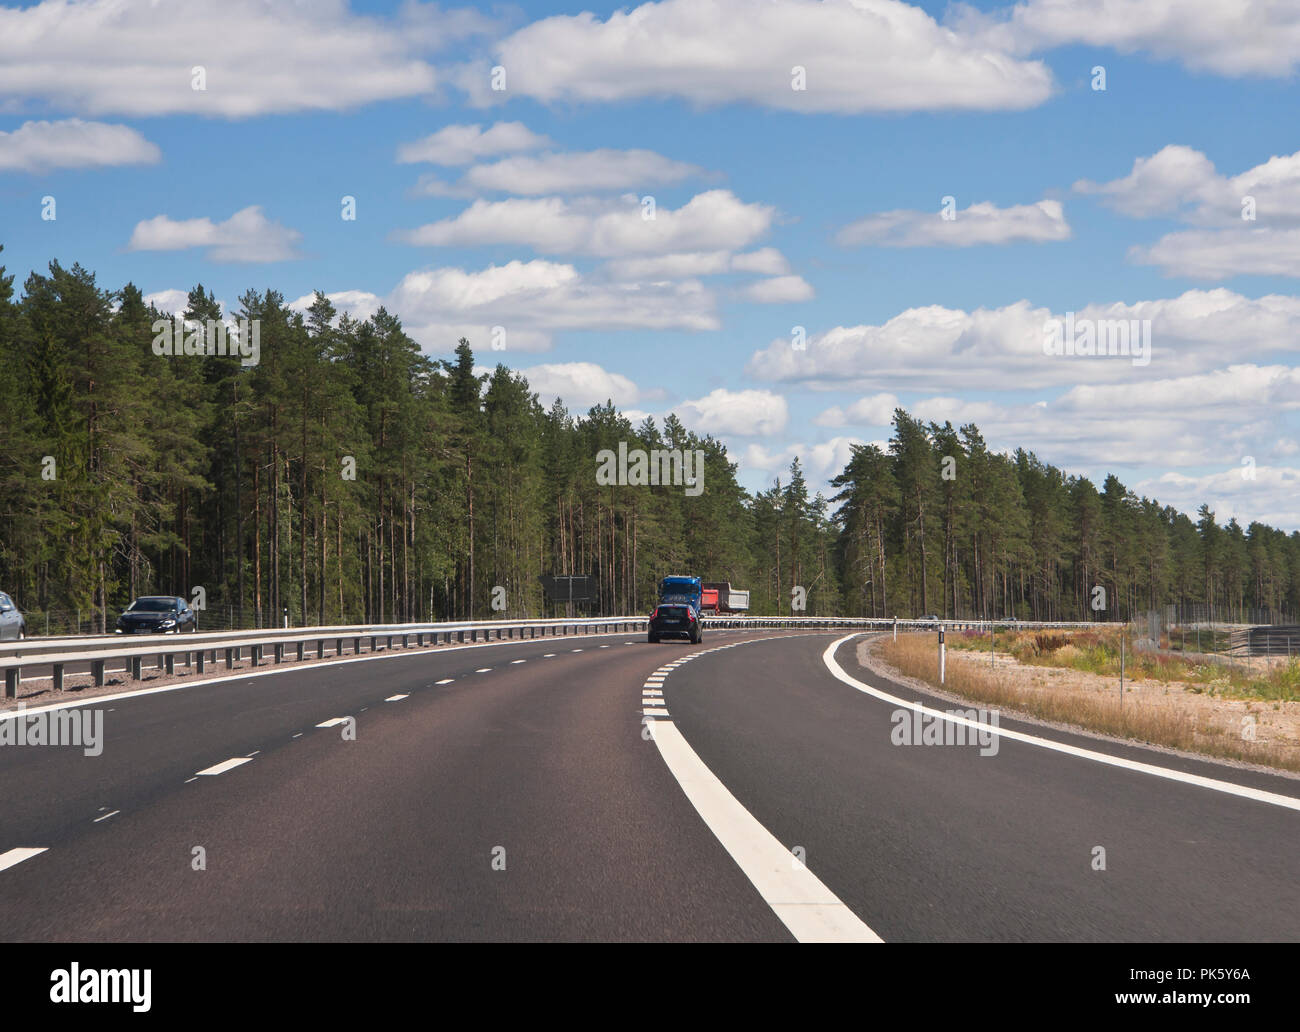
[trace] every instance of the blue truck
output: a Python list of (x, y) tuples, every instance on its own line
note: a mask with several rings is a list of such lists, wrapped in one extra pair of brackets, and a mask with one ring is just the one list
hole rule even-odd
[(699, 643), (702, 637), (701, 607), (702, 593), (702, 582), (700, 577), (680, 576), (670, 576), (662, 579), (659, 586), (659, 602), (650, 618), (647, 641), (654, 644), (667, 637), (684, 637), (693, 643)]

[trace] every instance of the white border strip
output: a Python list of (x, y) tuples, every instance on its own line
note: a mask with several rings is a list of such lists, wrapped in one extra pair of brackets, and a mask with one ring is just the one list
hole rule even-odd
[(860, 919), (791, 853), (740, 803), (701, 760), (671, 721), (658, 720), (646, 723), (664, 761), (697, 812), (770, 907), (799, 942), (880, 942), (884, 941)]
[(945, 720), (984, 732), (1080, 758), (1261, 802), (1300, 812), (1300, 798), (1266, 791), (1082, 748), (987, 724), (927, 707), (920, 703), (911, 702), (882, 691), (852, 677), (841, 668), (833, 657), (838, 647), (859, 635), (854, 633), (832, 642), (823, 653), (823, 661), (834, 677), (859, 691), (896, 706), (914, 710), (933, 718)]

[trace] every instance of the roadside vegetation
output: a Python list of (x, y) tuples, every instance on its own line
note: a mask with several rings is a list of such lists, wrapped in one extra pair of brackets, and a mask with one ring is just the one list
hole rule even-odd
[[(969, 700), (1124, 739), (1300, 772), (1300, 706), (1300, 662), (1283, 660), (1239, 670), (1212, 661), (1138, 653), (1132, 667), (1128, 660), (1131, 641), (1126, 645), (1125, 693), (1119, 693), (1119, 630), (1096, 632), (998, 632), (996, 664), (988, 664), (989, 635), (975, 633), (950, 635), (944, 689)], [(881, 640), (876, 655), (902, 674), (938, 686), (938, 658), (934, 634), (900, 634), (897, 641)], [(1048, 677), (1034, 669), (1048, 667), (1071, 672), (1068, 676)]]

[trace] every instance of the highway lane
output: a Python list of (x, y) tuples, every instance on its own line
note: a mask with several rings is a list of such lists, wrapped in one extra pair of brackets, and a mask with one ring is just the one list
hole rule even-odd
[[(790, 847), (803, 846), (808, 867), (886, 941), (1295, 941), (1300, 938), (1300, 813), (1003, 739), (995, 755), (981, 755), (979, 745), (893, 745), (893, 707), (828, 678), (821, 656), (827, 639), (803, 638), (738, 647), (698, 658), (671, 674), (662, 690), (672, 719), (711, 770), (768, 830)], [(1002, 727), (1291, 796), (1300, 796), (1298, 781), (1002, 720)], [(858, 670), (851, 641), (835, 654), (846, 671), (890, 693), (946, 711), (956, 706)], [(1106, 870), (1093, 870), (1094, 848), (1105, 848)]]
[[(1021, 940), (1238, 941), (1300, 938), (1296, 812), (1004, 740), (992, 757), (974, 747), (892, 745), (892, 706), (831, 678), (821, 654), (842, 632), (710, 632), (702, 645), (646, 645), (642, 634), (587, 637), (415, 652), (109, 701), (102, 757), (66, 749), (0, 749), (0, 849), (43, 845), (48, 851), (0, 871), (0, 938), (37, 940), (274, 939), (791, 940), (791, 933), (694, 808), (642, 728), (642, 706), (662, 700), (674, 727), (741, 805), (786, 849), (801, 848), (809, 870), (874, 932), (889, 940)], [(1300, 782), (1003, 721), (1002, 726), (1299, 797)], [(836, 653), (846, 671), (904, 698), (951, 705), (858, 671), (850, 642)], [(319, 723), (355, 716), (356, 741)], [(250, 756), (252, 760), (211, 776), (196, 772)], [(1106, 849), (1106, 871), (1092, 870), (1096, 846)], [(206, 870), (192, 870), (195, 846), (205, 849)]]
[[(688, 645), (648, 646), (641, 636), (615, 635), (420, 653), (118, 700), (103, 755), (92, 759), (66, 749), (0, 749), (6, 797), (0, 829), (0, 852), (15, 846), (47, 846), (46, 852), (0, 872), (0, 923), (6, 939), (102, 940), (209, 939), (791, 939), (788, 933), (692, 810), (642, 731), (642, 679), (675, 651), (699, 651)], [(255, 753), (251, 762), (195, 779), (197, 770)], [(343, 740), (343, 725), (315, 726), (345, 715), (357, 718), (355, 741)], [(191, 869), (195, 846), (205, 849), (206, 870)]]

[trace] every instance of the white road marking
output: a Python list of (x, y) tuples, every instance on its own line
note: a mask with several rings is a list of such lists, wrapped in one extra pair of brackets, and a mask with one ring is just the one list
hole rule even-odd
[(197, 780), (197, 776), (188, 779), (183, 783), (190, 783)]
[(479, 668), (474, 672), (481, 673), (490, 672), (492, 668)]
[(525, 659), (518, 659), (513, 661), (512, 661), (511, 665), (516, 665), (525, 663), (528, 661)]
[(212, 776), (219, 775), (229, 770), (233, 769), (250, 761), (250, 757), (234, 757), (206, 769), (196, 772), (196, 776), (202, 776), (207, 775)]
[(823, 661), (834, 677), (864, 693), (895, 706), (911, 709), (936, 719), (941, 719), (995, 735), (1073, 756), (1282, 807), (1300, 811), (1300, 798), (1269, 792), (1215, 779), (1106, 754), (986, 724), (910, 702), (873, 687), (848, 675), (834, 659), (834, 653), (839, 646), (858, 635), (854, 634), (839, 639), (831, 643), (823, 654)]
[(48, 847), (17, 847), (0, 854), (0, 871), (5, 870), (48, 850)]
[(292, 740), (302, 736), (302, 731), (291, 736)]
[(402, 700), (408, 697), (408, 694), (396, 694), (395, 696), (388, 697), (384, 700), (387, 702), (393, 702)]
[(573, 653), (579, 653), (583, 651), (583, 649), (574, 649), (570, 651)]
[(119, 809), (112, 812), (93, 819), (93, 823), (98, 823), (120, 813)]
[(792, 935), (800, 942), (880, 942), (884, 941), (781, 844), (727, 789), (697, 755), (671, 721), (650, 721), (651, 735), (669, 769), (698, 813)]
[(602, 649), (610, 647), (609, 645), (601, 645), (598, 647)]
[(319, 723), (315, 726), (318, 728), (330, 728), (346, 722), (348, 718), (346, 717), (336, 717)]
[(450, 678), (446, 678), (436, 682), (437, 685), (443, 685), (453, 683), (454, 679)]

